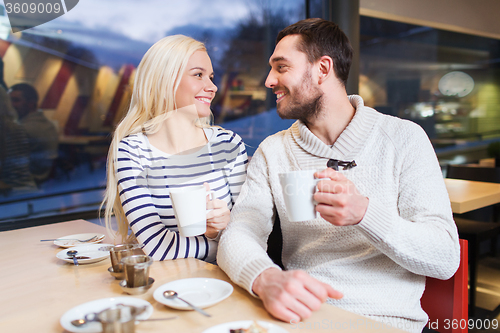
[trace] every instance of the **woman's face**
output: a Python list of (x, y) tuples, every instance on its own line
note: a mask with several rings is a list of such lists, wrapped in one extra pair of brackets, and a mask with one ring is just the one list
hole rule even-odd
[(192, 105), (195, 105), (198, 113), (198, 117), (202, 118), (210, 115), (210, 105), (215, 95), (217, 88), (212, 81), (214, 75), (211, 61), (208, 55), (205, 51), (196, 51), (190, 58), (187, 64), (185, 71), (182, 76), (180, 83), (175, 96), (178, 109)]

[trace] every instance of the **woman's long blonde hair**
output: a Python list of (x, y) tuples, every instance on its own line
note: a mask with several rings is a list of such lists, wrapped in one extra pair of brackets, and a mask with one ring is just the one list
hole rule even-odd
[[(119, 141), (128, 136), (143, 131), (149, 134), (157, 132), (162, 122), (169, 116), (169, 112), (176, 109), (175, 95), (189, 59), (196, 51), (206, 51), (204, 44), (189, 37), (181, 35), (174, 35), (163, 38), (152, 46), (146, 53), (137, 68), (130, 105), (126, 115), (115, 129), (108, 155), (107, 164), (107, 187), (101, 209), (105, 204), (105, 223), (109, 233), (114, 236), (121, 236), (123, 241), (133, 239), (133, 235), (128, 236), (129, 226), (119, 197), (116, 173), (116, 162)], [(118, 229), (114, 231), (111, 225), (111, 217), (114, 212)], [(200, 125), (204, 127), (210, 124), (210, 118), (200, 119)]]

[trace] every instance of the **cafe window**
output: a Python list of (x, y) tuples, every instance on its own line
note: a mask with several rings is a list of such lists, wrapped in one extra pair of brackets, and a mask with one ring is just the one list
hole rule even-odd
[[(106, 156), (113, 130), (126, 111), (130, 99), (136, 67), (149, 46), (166, 35), (185, 34), (205, 43), (213, 64), (218, 92), (212, 106), (215, 123), (238, 133), (247, 145), (247, 150), (250, 156), (265, 137), (290, 126), (294, 121), (280, 119), (275, 112), (275, 96), (264, 85), (269, 68), (268, 59), (273, 50), (277, 33), (283, 28), (305, 17), (308, 3), (310, 17), (324, 17), (324, 0), (263, 1), (231, 0), (215, 0), (202, 10), (203, 3), (168, 2), (157, 0), (149, 1), (147, 6), (137, 6), (136, 1), (109, 1), (85, 0), (61, 17), (39, 26), (15, 34), (11, 33), (4, 7), (0, 6), (0, 57), (3, 62), (3, 75), (0, 81), (0, 159), (0, 225), (65, 214), (64, 219), (96, 216), (106, 183)], [(370, 17), (360, 16), (360, 78), (359, 93), (368, 105), (381, 112), (412, 120), (425, 129), (440, 157), (445, 152), (457, 152), (472, 145), (484, 146), (500, 137), (499, 82), (499, 40), (464, 34)], [(56, 133), (55, 137), (48, 134), (40, 136), (48, 147), (43, 153), (31, 154), (29, 137), (15, 108), (23, 93), (7, 96), (7, 90), (18, 84), (30, 85), (38, 94), (37, 117), (43, 116), (44, 126), (34, 126), (39, 132)]]
[[(304, 0), (279, 1), (212, 0), (209, 5), (202, 2), (167, 2), (159, 0), (149, 1), (145, 7), (134, 1), (111, 1), (83, 0), (68, 13), (42, 25), (15, 34), (4, 28), (7, 17), (2, 13), (0, 25), (0, 56), (3, 61), (3, 91), (0, 95), (2, 108), (0, 148), (1, 166), (0, 193), (0, 226), (10, 223), (66, 214), (77, 217), (96, 216), (106, 183), (106, 157), (113, 130), (126, 111), (130, 99), (136, 67), (149, 47), (164, 36), (176, 34), (188, 35), (205, 43), (213, 64), (218, 92), (212, 106), (215, 123), (236, 131), (248, 145), (250, 156), (261, 140), (272, 132), (276, 123), (275, 98), (263, 85), (269, 69), (268, 59), (272, 52), (277, 33), (286, 26), (306, 17)], [(30, 89), (34, 90), (38, 98), (29, 127), (22, 109), (26, 104)], [(12, 93), (19, 83), (24, 87), (20, 91)]]
[(451, 158), (467, 150), (485, 148), (489, 143), (500, 138), (500, 104), (498, 98), (500, 90), (500, 40), (494, 39), (369, 17), (361, 15), (360, 26), (360, 76), (359, 93), (364, 98), (365, 104), (385, 113), (414, 121), (423, 127), (433, 144), (440, 160), (446, 163), (445, 153)]

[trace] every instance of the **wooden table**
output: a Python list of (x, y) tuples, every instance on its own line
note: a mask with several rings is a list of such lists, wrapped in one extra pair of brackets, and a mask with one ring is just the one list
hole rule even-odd
[[(50, 242), (39, 242), (40, 239), (55, 238), (67, 235), (86, 232), (97, 232), (106, 233), (104, 227), (82, 220), (73, 221), (5, 232), (0, 232), (0, 247), (2, 255), (0, 262), (1, 272), (0, 332), (65, 332), (58, 321), (66, 311), (80, 304), (107, 297), (127, 296), (120, 288), (117, 281), (106, 270), (111, 265), (109, 258), (97, 263), (75, 266), (58, 259), (54, 256), (61, 250)], [(248, 292), (233, 284), (234, 291), (230, 297), (223, 301), (206, 309), (213, 317), (207, 318), (193, 311), (184, 311), (172, 309), (155, 301), (152, 295), (155, 289), (165, 283), (179, 279), (193, 277), (207, 277), (230, 281), (226, 274), (216, 266), (196, 259), (180, 259), (153, 263), (150, 274), (156, 281), (146, 294), (133, 296), (150, 302), (155, 307), (151, 318), (164, 317), (175, 315), (180, 318), (171, 321), (143, 322), (137, 325), (136, 332), (202, 332), (208, 328), (221, 323), (239, 320), (263, 320), (281, 326), (289, 331), (324, 332), (343, 330), (366, 332), (380, 332), (382, 324), (356, 314), (325, 304), (306, 321), (296, 324), (289, 324), (276, 320), (265, 311), (260, 300), (250, 296)], [(384, 327), (383, 332), (404, 332), (398, 329)], [(108, 236), (103, 243), (113, 243)]]
[(445, 178), (445, 183), (449, 196), (453, 213), (463, 213), (498, 203), (500, 203), (500, 184), (456, 179)]

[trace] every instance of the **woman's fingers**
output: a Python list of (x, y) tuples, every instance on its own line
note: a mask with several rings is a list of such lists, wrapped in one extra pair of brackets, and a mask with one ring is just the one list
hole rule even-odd
[(224, 230), (229, 222), (230, 216), (230, 212), (227, 206), (226, 202), (219, 199), (215, 199), (208, 202), (207, 205), (207, 209), (210, 209), (206, 216), (207, 218), (207, 226), (215, 229), (216, 230)]
[(214, 210), (218, 209), (222, 209), (227, 208), (227, 205), (225, 201), (219, 199), (215, 199), (213, 200), (209, 200), (207, 203), (207, 209), (214, 209)]

